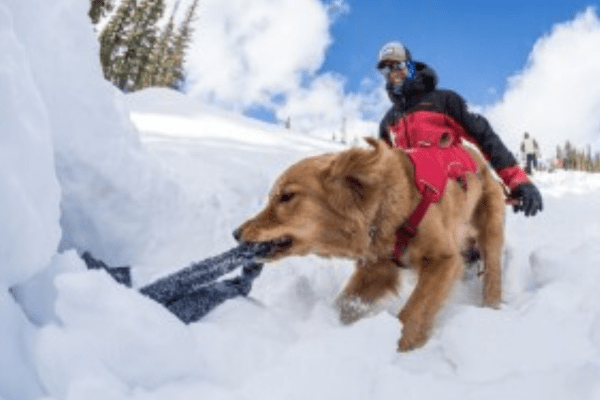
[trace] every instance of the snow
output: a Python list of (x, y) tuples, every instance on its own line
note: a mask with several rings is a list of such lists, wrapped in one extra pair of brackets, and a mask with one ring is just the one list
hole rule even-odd
[(331, 303), (351, 271), (350, 262), (312, 257), (286, 259), (268, 266), (257, 280), (249, 298), (229, 300), (197, 323), (185, 326), (161, 306), (133, 290), (118, 285), (102, 271), (88, 271), (77, 254), (88, 250), (111, 265), (132, 265), (135, 287), (234, 246), (231, 231), (261, 208), (272, 183), (285, 166), (308, 155), (340, 150), (344, 146), (217, 110), (172, 91), (155, 89), (123, 97), (102, 79), (95, 40), (86, 16), (87, 1), (0, 0), (0, 113), (3, 128), (0, 137), (0, 327), (0, 400), (116, 399), (121, 400), (202, 399), (226, 400), (273, 399), (600, 399), (600, 222), (597, 217), (600, 194), (600, 175), (570, 172), (538, 173), (533, 178), (544, 195), (545, 211), (532, 219), (508, 212), (504, 276), (505, 300), (499, 310), (481, 308), (480, 279), (473, 276), (461, 282), (439, 318), (430, 341), (421, 349), (400, 355), (395, 350), (401, 327), (395, 315), (406, 295), (386, 306), (381, 312), (348, 327), (340, 324)]

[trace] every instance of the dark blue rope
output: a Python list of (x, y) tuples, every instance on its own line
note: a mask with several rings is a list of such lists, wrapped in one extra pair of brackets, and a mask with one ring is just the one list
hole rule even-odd
[[(256, 245), (242, 244), (220, 255), (201, 261), (139, 289), (141, 293), (162, 304), (185, 323), (195, 322), (200, 319), (213, 309), (227, 300), (240, 296), (247, 296), (251, 289), (252, 283), (258, 276), (262, 270), (263, 264), (255, 261), (261, 256), (266, 254), (269, 250), (268, 245)], [(104, 269), (118, 282), (131, 288), (130, 267), (110, 267), (101, 261), (93, 258), (89, 252), (85, 252), (82, 256), (89, 269)], [(214, 280), (242, 266), (242, 274), (236, 277), (220, 281)]]
[(184, 296), (169, 302), (165, 305), (168, 309), (185, 323), (189, 323), (197, 321), (203, 317), (216, 307), (227, 300), (240, 296), (247, 296), (250, 292), (253, 280), (262, 272), (263, 263), (251, 263), (244, 266), (241, 276), (198, 287), (193, 291), (189, 292)]

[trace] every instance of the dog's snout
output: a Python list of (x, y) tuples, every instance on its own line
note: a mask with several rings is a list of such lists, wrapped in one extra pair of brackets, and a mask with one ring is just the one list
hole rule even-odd
[(239, 242), (241, 241), (242, 232), (241, 228), (237, 228), (237, 229), (233, 231), (233, 236), (236, 241)]

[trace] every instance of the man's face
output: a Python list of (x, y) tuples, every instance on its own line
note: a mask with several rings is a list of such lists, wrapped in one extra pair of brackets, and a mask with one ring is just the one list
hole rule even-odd
[(394, 85), (401, 85), (408, 73), (406, 69), (392, 69), (388, 75), (388, 80)]
[(391, 60), (388, 62), (383, 62), (379, 70), (386, 78), (392, 85), (401, 85), (408, 74), (406, 63)]

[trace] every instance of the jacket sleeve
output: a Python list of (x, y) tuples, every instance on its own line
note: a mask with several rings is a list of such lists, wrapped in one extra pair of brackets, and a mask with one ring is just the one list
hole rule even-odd
[(484, 154), (503, 181), (512, 190), (521, 184), (529, 181), (525, 172), (519, 167), (515, 158), (492, 128), (487, 120), (482, 116), (468, 111), (465, 102), (462, 97), (452, 91), (447, 91), (445, 108), (449, 115), (451, 116), (465, 128), (471, 142), (475, 144)]

